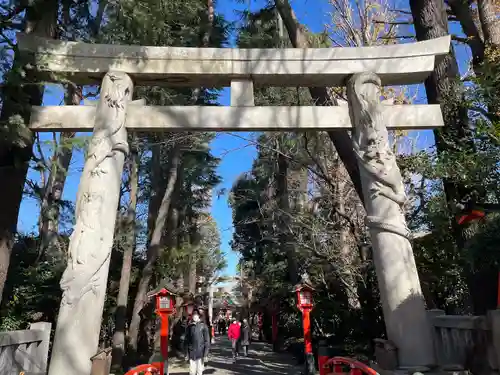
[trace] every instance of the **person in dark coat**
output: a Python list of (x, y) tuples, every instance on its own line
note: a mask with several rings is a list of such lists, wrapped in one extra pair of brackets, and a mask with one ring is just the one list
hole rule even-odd
[(201, 320), (199, 311), (195, 309), (192, 314), (192, 319), (187, 329), (186, 336), (186, 357), (189, 359), (190, 365), (189, 375), (202, 375), (209, 352), (210, 344), (210, 337), (208, 329), (205, 323)]
[(250, 344), (250, 336), (251, 332), (249, 324), (247, 319), (243, 319), (243, 322), (241, 326), (240, 342), (243, 349), (243, 354), (246, 358), (248, 355), (248, 348)]
[(219, 334), (221, 335), (225, 334), (226, 328), (226, 323), (224, 319), (220, 319), (218, 323)]
[(185, 351), (184, 349), (185, 337), (187, 326), (187, 321), (185, 317), (182, 317), (182, 318), (178, 320), (176, 324), (174, 326), (172, 334), (172, 344), (176, 351), (180, 355), (182, 355)]

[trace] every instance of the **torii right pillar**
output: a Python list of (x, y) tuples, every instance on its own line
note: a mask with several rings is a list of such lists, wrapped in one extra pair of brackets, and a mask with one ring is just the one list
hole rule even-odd
[(396, 345), (398, 352), (398, 362), (400, 368), (429, 366), (435, 364), (432, 334), (418, 275), (412, 248), (409, 240), (410, 232), (406, 224), (404, 213), (404, 206), (407, 200), (402, 177), (389, 143), (389, 138), (380, 101), (381, 80), (375, 73), (367, 72), (353, 75), (348, 82), (347, 91), (351, 119), (353, 126), (353, 146), (357, 156), (366, 211), (366, 223), (369, 229), (373, 251), (373, 258), (376, 270), (388, 339)]

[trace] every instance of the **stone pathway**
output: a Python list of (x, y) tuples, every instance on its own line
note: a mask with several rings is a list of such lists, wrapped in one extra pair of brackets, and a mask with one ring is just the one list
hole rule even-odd
[[(274, 353), (268, 344), (257, 342), (253, 342), (250, 348), (248, 358), (240, 357), (236, 364), (232, 364), (231, 344), (229, 340), (225, 337), (217, 337), (216, 342), (211, 348), (208, 364), (205, 369), (204, 375), (299, 375), (302, 371), (302, 367), (296, 365), (296, 361), (288, 354), (284, 354)], [(189, 375), (187, 363), (181, 367), (172, 363), (169, 369), (169, 374), (182, 375)]]

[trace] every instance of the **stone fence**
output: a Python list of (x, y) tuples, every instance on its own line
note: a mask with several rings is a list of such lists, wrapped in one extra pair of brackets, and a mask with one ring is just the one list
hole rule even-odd
[(45, 375), (47, 370), (47, 364), (50, 338), (51, 328), (51, 323), (43, 322), (30, 324), (31, 329), (5, 332), (0, 332), (0, 375), (18, 375), (23, 372), (26, 375)]
[(432, 323), (433, 329), (434, 343), (437, 363), (442, 369), (455, 370), (467, 369), (475, 373), (489, 373), (498, 371), (500, 360), (500, 310), (491, 311), (485, 316), (472, 316), (446, 315), (443, 310), (429, 310), (428, 313)]

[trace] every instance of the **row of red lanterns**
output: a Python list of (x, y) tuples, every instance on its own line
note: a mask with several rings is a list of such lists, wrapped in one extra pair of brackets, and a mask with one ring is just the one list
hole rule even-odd
[[(161, 324), (160, 341), (161, 351), (164, 362), (158, 365), (161, 374), (168, 367), (168, 316), (176, 312), (176, 294), (163, 287), (148, 294), (148, 299), (156, 298), (156, 313), (161, 317)], [(309, 314), (313, 307), (313, 301), (312, 294), (314, 290), (306, 274), (302, 276), (302, 282), (297, 284), (294, 289), (296, 296), (298, 309), (302, 312), (305, 348), (306, 357), (312, 355), (312, 342), (310, 320)], [(187, 316), (191, 316), (195, 307), (195, 303), (190, 301), (182, 305)], [(277, 320), (273, 318), (273, 332), (276, 324)], [(278, 306), (272, 306), (276, 309)]]

